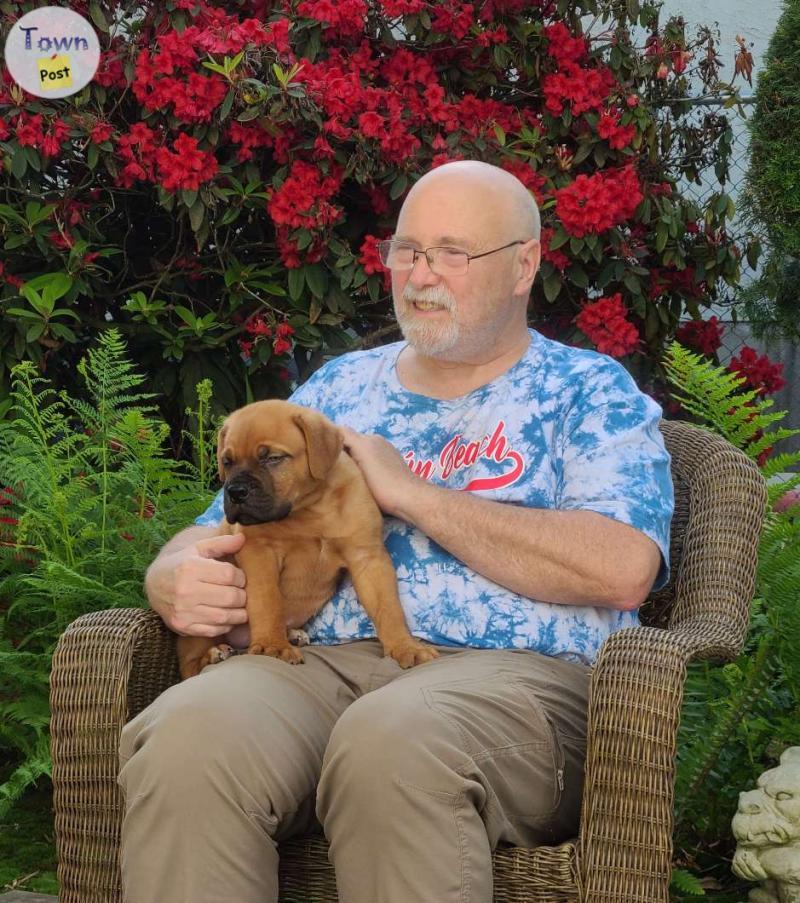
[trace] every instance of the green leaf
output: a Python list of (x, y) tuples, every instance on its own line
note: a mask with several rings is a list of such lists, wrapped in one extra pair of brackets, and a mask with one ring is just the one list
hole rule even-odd
[(191, 208), (196, 202), (198, 195), (198, 191), (190, 189), (181, 189), (181, 195), (183, 202), (187, 208)]
[(328, 277), (325, 271), (318, 263), (310, 266), (305, 267), (306, 281), (311, 291), (314, 296), (321, 299), (324, 295), (327, 288)]
[(47, 324), (44, 320), (31, 324), (26, 333), (26, 340), (28, 343), (32, 343), (38, 340), (45, 330)]
[(402, 174), (396, 178), (392, 184), (390, 191), (390, 196), (392, 200), (399, 198), (406, 190), (408, 183), (408, 178), (406, 174)]
[(219, 121), (221, 122), (225, 120), (230, 113), (234, 99), (234, 92), (232, 88), (226, 96), (226, 97), (220, 107), (219, 112)]
[(109, 27), (98, 0), (91, 0), (89, 7), (89, 13), (92, 20), (96, 26), (102, 33), (109, 33)]
[(562, 285), (562, 279), (559, 273), (555, 272), (553, 274), (546, 278), (543, 282), (544, 293), (547, 300), (552, 303), (557, 298), (561, 291)]
[(288, 270), (288, 286), (290, 298), (296, 301), (301, 297), (305, 284), (305, 268), (293, 268)]
[(95, 144), (90, 144), (87, 151), (87, 165), (92, 171), (96, 167), (99, 157), (99, 147)]
[(182, 306), (176, 306), (174, 308), (175, 313), (188, 325), (193, 329), (197, 329), (197, 319), (193, 312)]
[(32, 236), (24, 233), (19, 233), (13, 234), (6, 240), (4, 247), (7, 250), (12, 250), (26, 244), (31, 240)]
[(198, 198), (189, 211), (189, 218), (192, 230), (196, 233), (200, 230), (204, 220), (206, 208), (202, 200)]
[(11, 170), (13, 174), (17, 179), (21, 179), (25, 174), (27, 167), (27, 159), (23, 148), (17, 147), (12, 151), (11, 158)]
[(31, 305), (34, 309), (41, 317), (46, 318), (51, 314), (54, 305), (52, 301), (45, 301), (41, 295), (29, 284), (25, 284), (20, 289), (20, 293)]

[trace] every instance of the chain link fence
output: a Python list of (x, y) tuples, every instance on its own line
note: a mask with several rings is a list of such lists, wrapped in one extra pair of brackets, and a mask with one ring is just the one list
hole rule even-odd
[[(738, 356), (745, 345), (752, 347), (761, 355), (766, 353), (771, 361), (782, 364), (786, 386), (773, 395), (773, 410), (788, 411), (782, 426), (800, 429), (800, 350), (795, 343), (785, 339), (766, 341), (756, 338), (749, 323), (736, 317), (737, 299), (733, 289), (728, 288), (727, 294), (710, 307), (706, 316), (716, 316), (724, 330), (721, 347), (718, 353), (721, 365), (727, 366), (734, 357)], [(750, 157), (750, 138), (747, 120), (754, 108), (755, 97), (742, 97), (743, 117), (734, 107), (724, 111), (722, 99), (701, 99), (696, 104), (698, 118), (710, 111), (725, 112), (729, 117), (733, 133), (732, 149), (729, 164), (729, 180), (721, 186), (712, 166), (702, 173), (700, 183), (685, 182), (681, 187), (683, 193), (701, 203), (705, 202), (711, 194), (723, 188), (735, 201), (737, 212), (729, 228), (730, 237), (743, 249), (750, 235), (756, 234), (764, 244), (766, 236), (750, 223), (746, 222), (741, 210), (741, 201), (744, 190)], [(758, 277), (758, 269), (752, 270), (743, 257), (742, 264), (742, 285), (746, 286)], [(800, 436), (781, 442), (780, 451), (800, 451)]]

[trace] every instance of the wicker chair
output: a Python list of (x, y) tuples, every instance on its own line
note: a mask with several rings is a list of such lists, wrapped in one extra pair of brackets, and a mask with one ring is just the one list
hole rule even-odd
[[(676, 739), (687, 662), (702, 658), (729, 660), (742, 649), (753, 592), (758, 538), (766, 502), (765, 484), (756, 467), (740, 452), (713, 434), (681, 423), (667, 422), (661, 428), (671, 455), (677, 501), (671, 539), (671, 584), (652, 596), (641, 613), (644, 626), (614, 633), (604, 645), (592, 673), (588, 749), (580, 836), (555, 847), (498, 849), (494, 857), (496, 903), (587, 901), (595, 903), (664, 903), (668, 900)], [(98, 612), (79, 617), (64, 633), (55, 652), (51, 684), (54, 803), (62, 903), (110, 903), (121, 899), (118, 857), (122, 801), (116, 782), (118, 739), (122, 725), (178, 679), (173, 636), (152, 611), (132, 608)], [(323, 837), (311, 836), (285, 843), (281, 849), (281, 899), (290, 903), (336, 901), (335, 881)]]

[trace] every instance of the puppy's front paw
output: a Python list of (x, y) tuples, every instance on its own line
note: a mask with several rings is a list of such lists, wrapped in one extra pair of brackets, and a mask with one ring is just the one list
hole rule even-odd
[(277, 658), (290, 664), (298, 664), (304, 661), (302, 654), (298, 648), (287, 643), (275, 643), (270, 641), (266, 641), (262, 643), (254, 642), (248, 649), (248, 654), (263, 655)]
[(401, 668), (406, 669), (435, 659), (440, 655), (435, 648), (413, 637), (409, 637), (384, 648), (384, 653), (397, 661)]

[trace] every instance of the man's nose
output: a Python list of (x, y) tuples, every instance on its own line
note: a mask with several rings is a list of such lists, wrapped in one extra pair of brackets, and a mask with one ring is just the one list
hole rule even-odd
[(237, 484), (231, 484), (227, 489), (228, 496), (234, 503), (239, 504), (243, 502), (247, 497), (249, 493), (249, 486), (246, 484), (239, 483)]
[(431, 270), (426, 257), (425, 253), (418, 253), (409, 276), (409, 281), (414, 288), (418, 289), (438, 283), (440, 277)]

